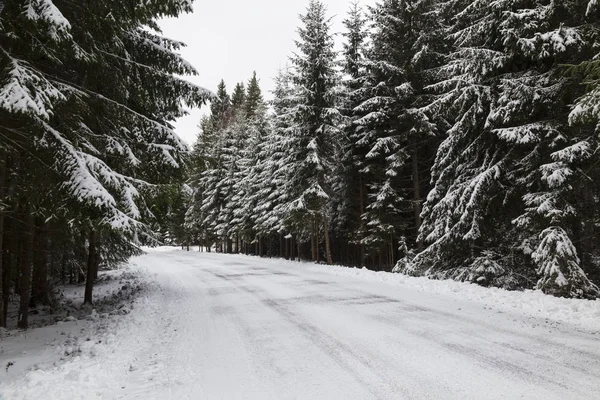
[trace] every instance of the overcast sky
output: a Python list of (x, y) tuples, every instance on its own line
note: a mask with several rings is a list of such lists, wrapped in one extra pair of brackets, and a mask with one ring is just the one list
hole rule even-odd
[[(294, 41), (297, 37), (296, 30), (299, 24), (298, 14), (304, 13), (309, 0), (196, 0), (194, 4), (194, 13), (180, 16), (176, 19), (163, 20), (161, 24), (165, 36), (185, 42), (188, 46), (181, 51), (185, 59), (193, 64), (199, 72), (199, 76), (189, 78), (195, 83), (214, 91), (220, 80), (225, 79), (229, 93), (237, 81), (247, 82), (256, 69), (265, 97), (270, 98), (269, 91), (273, 88), (272, 78), (276, 75), (279, 68), (285, 66), (289, 55), (294, 49)], [(201, 113), (197, 109), (189, 115), (177, 122), (177, 133), (190, 144), (194, 142)], [(342, 32), (342, 22), (349, 7), (349, 0), (325, 0), (329, 14), (333, 18), (333, 32)], [(361, 0), (362, 5), (373, 5), (376, 0)]]

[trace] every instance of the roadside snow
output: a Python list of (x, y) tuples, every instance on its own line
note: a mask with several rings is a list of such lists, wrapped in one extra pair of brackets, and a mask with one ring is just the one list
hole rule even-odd
[[(403, 287), (409, 287), (420, 292), (434, 294), (440, 294), (480, 303), (492, 309), (505, 312), (517, 312), (529, 316), (548, 319), (555, 322), (572, 324), (573, 326), (600, 334), (600, 300), (591, 301), (587, 300), (559, 298), (544, 294), (540, 291), (527, 290), (523, 291), (512, 291), (496, 288), (487, 288), (475, 284), (450, 280), (434, 280), (423, 277), (412, 277), (400, 274), (384, 272), (377, 272), (364, 269), (302, 263), (303, 267), (312, 270), (325, 272), (332, 275), (349, 277)], [(293, 265), (299, 264), (289, 261), (284, 261)]]
[[(28, 371), (34, 371), (54, 367), (67, 360), (84, 355), (92, 356), (96, 355), (96, 345), (103, 342), (102, 332), (107, 331), (116, 316), (129, 314), (136, 296), (142, 289), (139, 272), (130, 267), (125, 270), (109, 271), (100, 273), (93, 295), (94, 308), (83, 307), (84, 285), (65, 285), (57, 288), (57, 307), (54, 309), (47, 307), (32, 310), (30, 317), (30, 329), (26, 331), (11, 329), (0, 333), (0, 383), (7, 384), (21, 377)], [(17, 302), (13, 301), (9, 308), (9, 328), (16, 328)]]

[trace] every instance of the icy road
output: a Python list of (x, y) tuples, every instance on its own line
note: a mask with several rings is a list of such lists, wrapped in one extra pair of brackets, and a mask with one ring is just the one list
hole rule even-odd
[(275, 260), (191, 252), (174, 251), (152, 253), (134, 260), (153, 283), (132, 314), (124, 317), (114, 326), (108, 340), (95, 355), (76, 358), (49, 370), (33, 372), (4, 391), (6, 398), (59, 399), (311, 399), (437, 399), (562, 399), (600, 399), (600, 336), (594, 332), (514, 312), (506, 312), (455, 296), (428, 293), (414, 288), (364, 280), (332, 273), (325, 267)]

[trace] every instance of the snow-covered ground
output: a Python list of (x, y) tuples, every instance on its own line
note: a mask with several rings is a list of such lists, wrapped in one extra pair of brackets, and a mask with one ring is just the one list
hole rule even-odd
[(29, 316), (30, 329), (24, 332), (16, 329), (17, 318), (18, 298), (9, 303), (8, 323), (9, 331), (0, 331), (0, 384), (6, 384), (23, 376), (27, 370), (43, 369), (79, 355), (83, 352), (91, 353), (95, 351), (94, 345), (103, 342), (98, 334), (112, 325), (114, 317), (129, 314), (137, 294), (142, 290), (139, 271), (128, 268), (124, 270), (104, 272), (100, 275), (93, 296), (95, 308), (82, 307), (84, 292), (84, 285), (65, 285), (57, 288), (57, 303), (54, 308), (46, 307), (35, 309)]
[[(21, 371), (0, 384), (0, 399), (395, 399), (600, 399), (600, 303), (557, 299), (530, 292), (512, 293), (451, 282), (438, 282), (360, 270), (265, 259), (174, 250), (154, 252), (132, 260), (131, 269), (143, 272), (143, 286), (132, 313), (89, 321), (80, 341), (75, 354), (55, 363), (42, 363), (28, 372)], [(26, 335), (52, 338), (52, 331), (33, 330)], [(15, 347), (16, 335), (0, 342), (4, 348)], [(11, 354), (16, 366), (22, 354)], [(3, 365), (7, 354), (0, 352)]]

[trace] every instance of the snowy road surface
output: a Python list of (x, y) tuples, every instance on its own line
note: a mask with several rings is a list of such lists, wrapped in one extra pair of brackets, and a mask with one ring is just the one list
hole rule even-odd
[(565, 324), (550, 324), (545, 320), (509, 312), (502, 312), (455, 296), (437, 295), (397, 286), (329, 273), (326, 268), (285, 261), (191, 252), (154, 252), (134, 260), (155, 282), (131, 315), (121, 318), (92, 356), (81, 356), (51, 369), (34, 371), (0, 391), (6, 399), (30, 399), (311, 399), (478, 399), (600, 399), (600, 335)]

